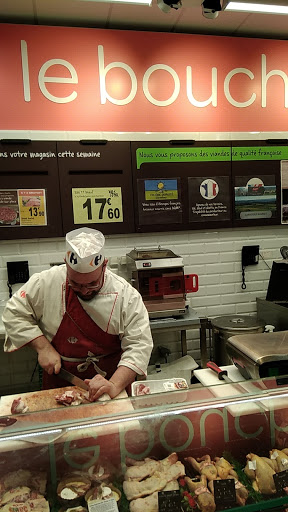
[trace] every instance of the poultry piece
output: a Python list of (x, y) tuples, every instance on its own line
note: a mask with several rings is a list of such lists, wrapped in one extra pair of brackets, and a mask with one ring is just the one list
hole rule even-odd
[(233, 470), (233, 466), (223, 457), (219, 458), (220, 457), (215, 457), (214, 460), (218, 475), (221, 479), (225, 479), (227, 478), (229, 474), (236, 478), (237, 480), (237, 473)]
[(193, 496), (196, 500), (197, 504), (202, 512), (215, 512), (216, 506), (214, 498), (212, 494), (207, 487), (207, 481), (206, 477), (202, 473), (200, 481), (193, 481), (190, 477), (185, 477), (185, 481), (189, 489), (195, 496)]
[(123, 483), (123, 489), (126, 496), (129, 501), (142, 497), (146, 495), (151, 494), (157, 491), (161, 491), (167, 484), (167, 480), (164, 474), (157, 472), (155, 472), (151, 477), (139, 482), (140, 481), (134, 480), (125, 480)]
[(131, 466), (127, 468), (125, 475), (125, 480), (136, 480), (140, 481), (148, 476), (152, 476), (158, 469), (159, 472), (160, 462), (155, 460), (150, 459), (150, 460), (145, 462), (143, 465), (137, 466)]
[(278, 468), (274, 471), (283, 471), (287, 469), (288, 469), (288, 455), (283, 451), (277, 449), (273, 449), (268, 453), (270, 453), (270, 457), (272, 461), (276, 461), (277, 467)]
[(262, 461), (263, 459), (276, 473), (278, 470), (278, 466), (276, 460), (277, 459), (271, 459), (267, 457), (261, 457)]
[[(130, 512), (159, 512), (158, 501), (158, 492), (154, 492), (154, 493), (150, 495), (143, 498), (139, 498), (131, 501), (130, 504)], [(179, 490), (179, 485), (177, 481), (170, 481), (163, 489), (163, 491)]]
[(127, 468), (124, 478), (126, 480), (131, 480), (131, 479), (139, 481), (149, 476), (151, 476), (157, 471), (162, 472), (167, 470), (167, 469), (178, 461), (178, 457), (176, 453), (169, 454), (169, 456), (162, 460), (158, 461), (148, 458), (144, 460), (142, 464), (138, 465), (133, 465)]
[(185, 458), (185, 462), (186, 461), (192, 466), (195, 471), (202, 475), (206, 476), (207, 480), (213, 480), (217, 478), (217, 469), (215, 465), (211, 460), (210, 456), (209, 455), (205, 455), (205, 456), (196, 459), (192, 457), (189, 457)]
[(262, 458), (252, 453), (251, 453), (246, 456), (247, 460), (247, 463), (245, 468), (245, 472), (248, 476), (254, 472), (254, 476), (252, 479), (252, 485), (255, 490), (263, 494), (272, 494), (276, 492), (273, 476), (275, 472)]
[[(235, 480), (236, 500), (237, 504), (238, 504), (241, 506), (245, 506), (247, 500), (249, 495), (249, 493), (245, 486), (237, 479), (233, 479)], [(230, 476), (227, 477), (230, 478)]]

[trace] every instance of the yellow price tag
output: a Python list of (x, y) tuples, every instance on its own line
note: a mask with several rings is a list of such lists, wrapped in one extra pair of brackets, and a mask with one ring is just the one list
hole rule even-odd
[(72, 200), (73, 206), (74, 224), (101, 223), (108, 223), (123, 222), (123, 211), (121, 187), (106, 187), (101, 188), (72, 188)]
[(45, 193), (45, 189), (36, 190), (35, 189), (23, 190), (18, 190), (19, 213), (20, 217), (20, 226), (30, 226), (47, 225), (46, 202)]

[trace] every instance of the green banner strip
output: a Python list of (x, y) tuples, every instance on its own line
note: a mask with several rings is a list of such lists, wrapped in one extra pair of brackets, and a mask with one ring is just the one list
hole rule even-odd
[(204, 147), (200, 148), (182, 147), (180, 148), (137, 148), (136, 153), (137, 169), (139, 169), (143, 163), (178, 162), (178, 163), (185, 162), (196, 162), (219, 161), (231, 161), (231, 147)]
[(136, 153), (137, 169), (139, 169), (143, 163), (161, 163), (174, 162), (172, 163), (193, 162), (224, 161), (269, 160), (284, 160), (288, 159), (288, 146), (252, 146), (250, 147), (211, 147), (193, 148), (189, 147), (177, 148), (137, 148)]
[(253, 146), (249, 147), (232, 147), (232, 161), (257, 160), (284, 160), (288, 159), (288, 146)]

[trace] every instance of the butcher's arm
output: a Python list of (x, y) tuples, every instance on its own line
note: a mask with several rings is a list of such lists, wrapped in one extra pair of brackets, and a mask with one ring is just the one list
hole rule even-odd
[(121, 336), (121, 341), (122, 355), (117, 367), (127, 367), (134, 371), (137, 375), (146, 376), (153, 344), (148, 313), (139, 292), (130, 286), (125, 293), (122, 311), (123, 328)]
[(37, 306), (41, 300), (40, 287), (38, 278), (39, 274), (34, 274), (25, 285), (24, 285), (8, 300), (3, 313), (2, 319), (6, 334), (4, 349), (5, 352), (12, 352), (28, 344), (33, 340), (44, 334), (39, 326), (39, 320), (42, 314), (42, 308)]
[(50, 375), (54, 373), (57, 374), (59, 373), (61, 366), (61, 358), (59, 354), (47, 339), (44, 335), (43, 335), (31, 341), (29, 345), (37, 352), (38, 356), (38, 362), (41, 367)]
[(109, 394), (110, 398), (114, 398), (123, 390), (130, 384), (134, 381), (137, 374), (131, 369), (125, 366), (119, 366), (112, 376), (110, 380), (106, 380), (105, 378), (98, 374), (92, 379), (86, 379), (85, 381), (89, 386), (89, 398), (91, 401), (95, 401), (105, 393)]

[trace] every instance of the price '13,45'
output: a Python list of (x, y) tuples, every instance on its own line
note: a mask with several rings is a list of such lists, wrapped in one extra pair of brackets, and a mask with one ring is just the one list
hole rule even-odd
[[(107, 215), (109, 219), (119, 219), (120, 215), (120, 211), (119, 208), (113, 208), (111, 204), (111, 198), (105, 199), (107, 198), (95, 198), (94, 200), (95, 204), (99, 204), (100, 205), (98, 217), (99, 220), (103, 219), (104, 214), (105, 212), (105, 216)], [(85, 202), (84, 204), (83, 202), (83, 209), (87, 208), (87, 212), (88, 220), (92, 220), (93, 218), (92, 204), (93, 205), (91, 198), (87, 198)], [(104, 213), (104, 209), (105, 207), (105, 211)]]

